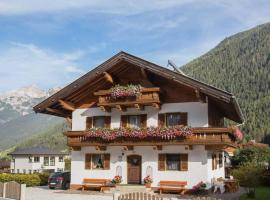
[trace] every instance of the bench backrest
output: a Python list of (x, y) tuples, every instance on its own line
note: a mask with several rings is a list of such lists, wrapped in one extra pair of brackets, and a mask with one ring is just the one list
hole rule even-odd
[(160, 181), (160, 186), (168, 186), (179, 187), (183, 187), (187, 185), (187, 181)]
[(106, 179), (95, 179), (85, 178), (84, 180), (83, 178), (83, 183), (84, 183), (87, 184), (85, 183), (92, 184), (105, 184), (110, 180)]

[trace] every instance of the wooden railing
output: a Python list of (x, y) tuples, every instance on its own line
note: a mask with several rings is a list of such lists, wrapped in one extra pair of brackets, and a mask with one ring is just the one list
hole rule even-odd
[(119, 108), (124, 107), (122, 108), (131, 107), (135, 107), (139, 109), (143, 106), (148, 105), (156, 107), (159, 107), (160, 101), (159, 94), (160, 88), (154, 87), (156, 88), (143, 88), (140, 95), (132, 97), (118, 98), (116, 99), (111, 97), (111, 93), (110, 90), (101, 90), (97, 92), (94, 93), (95, 96), (98, 96), (98, 106), (105, 109), (106, 108), (112, 108), (114, 107)]
[(152, 137), (142, 139), (132, 138), (118, 138), (112, 141), (105, 141), (100, 138), (91, 138), (87, 137), (85, 131), (71, 131), (64, 133), (67, 137), (67, 142), (68, 146), (75, 147), (87, 146), (106, 145), (110, 145), (115, 146), (120, 145), (152, 145), (181, 144), (193, 145), (194, 144), (208, 144), (213, 145), (228, 144), (232, 145), (235, 144), (235, 138), (233, 135), (233, 128), (206, 128), (191, 128), (193, 134), (189, 136), (184, 137), (164, 138), (150, 138)]

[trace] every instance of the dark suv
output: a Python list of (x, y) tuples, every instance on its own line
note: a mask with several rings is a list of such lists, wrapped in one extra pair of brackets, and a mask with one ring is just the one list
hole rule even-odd
[(48, 185), (50, 189), (60, 188), (61, 189), (65, 189), (63, 190), (69, 189), (70, 185), (70, 172), (56, 172), (54, 173), (53, 173), (49, 176), (48, 181)]

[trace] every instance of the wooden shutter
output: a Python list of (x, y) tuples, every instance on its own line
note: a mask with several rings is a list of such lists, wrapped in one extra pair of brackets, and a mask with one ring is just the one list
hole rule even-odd
[(219, 160), (218, 158), (219, 164), (219, 168), (223, 167), (223, 154), (221, 153), (219, 153)]
[(158, 154), (158, 170), (161, 171), (165, 171), (166, 159), (166, 154)]
[(188, 154), (180, 154), (180, 170), (183, 171), (188, 171)]
[(180, 124), (186, 126), (188, 125), (188, 118), (186, 117), (188, 117), (187, 113), (180, 113)]
[(92, 155), (90, 154), (85, 154), (85, 169), (91, 169), (91, 159)]
[(165, 114), (158, 114), (158, 127), (165, 127)]
[(105, 116), (105, 128), (110, 128), (111, 126), (111, 116)]
[(86, 120), (86, 130), (92, 128), (93, 122), (93, 117), (87, 117)]
[(141, 124), (141, 128), (147, 128), (147, 115), (145, 114), (141, 114), (143, 115), (140, 115)]
[(105, 170), (109, 170), (110, 168), (110, 154), (104, 154), (104, 168)]
[(128, 122), (128, 116), (126, 115), (122, 115), (121, 118), (121, 128), (127, 128)]
[(216, 154), (213, 153), (212, 156), (212, 170), (218, 169), (217, 168), (217, 163)]

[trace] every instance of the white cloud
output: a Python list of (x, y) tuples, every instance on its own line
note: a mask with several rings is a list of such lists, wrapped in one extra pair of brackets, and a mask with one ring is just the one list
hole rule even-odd
[(64, 53), (60, 54), (56, 52), (49, 49), (44, 49), (37, 46), (33, 44), (29, 44), (19, 43), (12, 42), (8, 48), (4, 49), (0, 49), (0, 55), (1, 53), (0, 62), (0, 90), (5, 90), (20, 87), (24, 85), (36, 84), (44, 88), (53, 87), (61, 85), (70, 81), (79, 76), (84, 71), (80, 69), (78, 60), (86, 53), (82, 51), (77, 51), (69, 53)]

